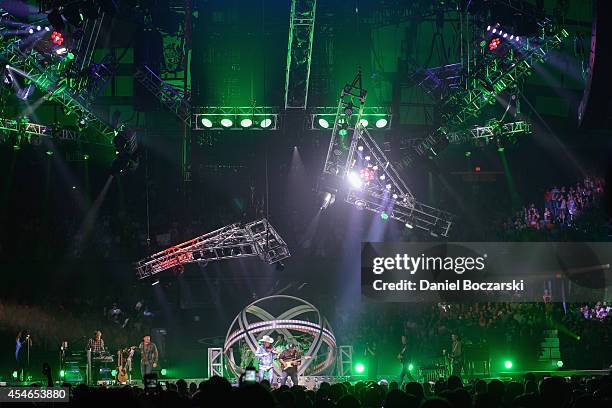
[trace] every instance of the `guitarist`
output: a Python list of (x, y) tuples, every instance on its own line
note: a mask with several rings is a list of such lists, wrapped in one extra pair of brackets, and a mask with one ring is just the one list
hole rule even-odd
[(259, 379), (261, 382), (266, 376), (271, 385), (273, 384), (274, 376), (274, 360), (277, 353), (279, 352), (271, 346), (275, 339), (265, 334), (260, 341), (264, 344), (260, 344), (256, 351), (255, 355), (259, 362)]
[(404, 378), (407, 376), (408, 381), (414, 381), (409, 368), (412, 361), (411, 350), (408, 340), (406, 335), (401, 335), (401, 349), (397, 357), (402, 365), (402, 370), (400, 376), (400, 385), (404, 384)]
[(294, 343), (290, 342), (285, 350), (280, 354), (279, 358), (281, 365), (282, 372), (281, 375), (281, 385), (285, 385), (287, 381), (287, 377), (291, 378), (292, 383), (293, 387), (298, 385), (298, 367), (301, 363), (301, 356)]
[(460, 336), (456, 334), (451, 335), (452, 344), (451, 348), (450, 359), (452, 366), (452, 370), (451, 374), (455, 376), (460, 376), (463, 368), (463, 349), (461, 340)]

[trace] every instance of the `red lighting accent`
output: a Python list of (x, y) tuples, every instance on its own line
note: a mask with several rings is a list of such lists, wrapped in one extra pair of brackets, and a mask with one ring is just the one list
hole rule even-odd
[(501, 39), (498, 37), (496, 37), (491, 40), (488, 46), (489, 50), (492, 51), (496, 50), (501, 43)]
[(61, 46), (64, 41), (63, 35), (59, 32), (55, 31), (53, 31), (50, 36), (52, 43), (59, 46), (60, 44)]
[(481, 167), (480, 166), (476, 166), (474, 170), (475, 172), (479, 172), (481, 171)]
[(375, 171), (369, 167), (365, 167), (360, 170), (360, 175), (362, 180), (367, 183), (375, 179)]

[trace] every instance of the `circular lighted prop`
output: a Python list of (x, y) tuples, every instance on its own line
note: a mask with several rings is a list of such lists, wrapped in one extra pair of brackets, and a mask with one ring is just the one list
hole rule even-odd
[[(259, 344), (258, 340), (267, 335), (275, 338), (279, 334), (296, 343), (302, 355), (302, 363), (298, 369), (298, 374), (318, 375), (322, 373), (328, 368), (333, 367), (335, 360), (336, 340), (328, 321), (322, 316), (316, 307), (300, 298), (286, 295), (276, 295), (260, 299), (246, 306), (235, 318), (230, 326), (225, 340), (224, 349), (228, 368), (235, 374), (241, 374), (247, 363), (252, 359)], [(236, 361), (234, 350), (240, 354), (240, 363)], [(275, 372), (280, 375), (280, 367), (274, 367)]]

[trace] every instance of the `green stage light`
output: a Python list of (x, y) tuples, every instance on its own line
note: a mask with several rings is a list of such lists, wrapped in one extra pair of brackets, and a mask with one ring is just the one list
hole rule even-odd
[(211, 128), (213, 125), (212, 121), (210, 119), (206, 118), (202, 118), (201, 120), (201, 124), (205, 127), (207, 128)]
[(339, 131), (339, 135), (342, 136), (344, 136), (348, 135), (348, 130), (345, 128), (341, 128)]
[(261, 120), (260, 126), (263, 128), (267, 128), (272, 125), (272, 120), (268, 118)]
[(408, 367), (408, 369), (409, 371), (413, 371), (414, 367), (412, 363), (410, 363)]
[(388, 120), (385, 118), (381, 118), (376, 121), (375, 126), (378, 128), (383, 128), (388, 125)]
[(117, 375), (117, 371), (118, 370), (114, 369), (111, 371), (111, 375), (114, 377), (118, 376)]
[(91, 157), (87, 154), (84, 154), (83, 156), (83, 160), (89, 160), (90, 158)]
[(46, 150), (46, 155), (51, 156), (55, 153), (54, 152), (50, 150), (48, 150), (47, 152)]
[(330, 125), (328, 121), (327, 120), (323, 118), (319, 118), (318, 121), (318, 123), (321, 128), (328, 129)]
[(505, 148), (501, 146), (497, 148), (497, 151), (500, 152), (504, 152)]
[(253, 122), (251, 119), (247, 118), (241, 120), (240, 124), (243, 128), (247, 128), (251, 126), (252, 126)]
[(506, 369), (510, 369), (514, 366), (513, 365), (512, 361), (508, 360), (504, 362), (504, 366)]
[(361, 118), (360, 123), (363, 127), (367, 127), (369, 125), (369, 121), (366, 119), (362, 119)]
[(12, 377), (15, 379), (19, 378), (18, 377), (18, 373), (17, 371), (13, 371), (12, 373)]
[(223, 118), (221, 121), (221, 125), (227, 128), (231, 127), (233, 125), (233, 121), (231, 119), (227, 118)]
[(16, 144), (12, 146), (12, 148), (15, 152), (16, 151), (20, 150), (20, 145)]
[(167, 374), (167, 369), (163, 368), (162, 370), (161, 368), (161, 374), (162, 376), (166, 376)]
[(365, 369), (365, 366), (361, 363), (357, 363), (355, 366), (355, 372), (358, 374), (360, 374), (364, 373)]
[(390, 217), (389, 216), (386, 212), (382, 212), (380, 216), (382, 220), (386, 220)]
[(556, 364), (558, 368), (562, 368), (564, 364), (562, 360), (558, 360)]
[(60, 370), (60, 373), (59, 374), (61, 378), (64, 378), (65, 376), (65, 370)]

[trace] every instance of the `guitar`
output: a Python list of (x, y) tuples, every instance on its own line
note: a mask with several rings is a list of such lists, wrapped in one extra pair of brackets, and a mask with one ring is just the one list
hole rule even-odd
[[(118, 350), (118, 363), (116, 379), (118, 382), (123, 383), (129, 381), (128, 365), (131, 372), (131, 365), (134, 352), (136, 346)], [(124, 363), (123, 354), (128, 352), (128, 357), (126, 358), (125, 365)]]
[(298, 359), (285, 360), (279, 359), (282, 371), (283, 370), (287, 370), (287, 369), (292, 367), (296, 367), (300, 365), (302, 359), (310, 359), (313, 357), (311, 356), (305, 356)]

